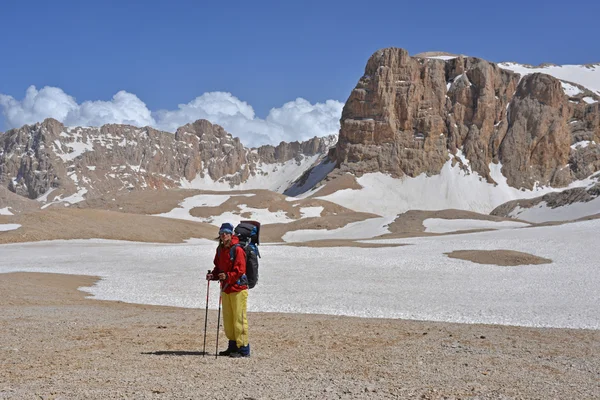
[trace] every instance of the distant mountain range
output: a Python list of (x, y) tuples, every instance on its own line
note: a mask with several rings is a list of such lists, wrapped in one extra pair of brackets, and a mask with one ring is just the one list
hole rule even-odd
[[(478, 58), (431, 53), (411, 57), (404, 49), (388, 48), (376, 52), (368, 61), (363, 75), (351, 93), (343, 109), (339, 137), (334, 136), (250, 149), (219, 126), (200, 120), (181, 127), (174, 133), (125, 125), (105, 125), (101, 127), (66, 127), (54, 119), (0, 133), (0, 210), (7, 214), (39, 208), (62, 207), (109, 194), (121, 194), (148, 190), (182, 188), (218, 191), (264, 189), (302, 198), (322, 198), (353, 210), (384, 215), (395, 215), (411, 209), (436, 210), (452, 208), (487, 213), (509, 201), (536, 197), (556, 191), (581, 187), (589, 196), (573, 196), (573, 202), (590, 202), (598, 196), (597, 184), (600, 168), (600, 65), (531, 67), (514, 63), (495, 64)], [(506, 211), (506, 216), (518, 217), (525, 214)], [(570, 206), (570, 201), (560, 201), (556, 207)]]

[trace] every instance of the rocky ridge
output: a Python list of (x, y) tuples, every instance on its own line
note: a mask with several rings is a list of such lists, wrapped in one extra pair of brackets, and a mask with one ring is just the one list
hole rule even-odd
[[(373, 54), (366, 65), (365, 72), (349, 97), (343, 110), (339, 138), (335, 156), (338, 168), (359, 176), (371, 172), (385, 172), (397, 177), (438, 174), (447, 161), (463, 163), (462, 154), (469, 161), (471, 169), (494, 184), (489, 167), (490, 163), (501, 163), (503, 174), (511, 187), (532, 189), (535, 185), (565, 186), (574, 180), (585, 178), (600, 169), (600, 95), (580, 85), (565, 82), (547, 74), (535, 73), (523, 76), (478, 58), (461, 56), (436, 58), (410, 57), (405, 49), (387, 48)], [(578, 88), (577, 94), (567, 95), (565, 86)]]
[[(552, 210), (575, 205), (580, 205), (591, 202), (600, 198), (600, 175), (597, 179), (598, 183), (592, 184), (588, 187), (580, 187), (569, 189), (559, 192), (553, 192), (531, 199), (520, 199), (511, 201), (503, 204), (495, 208), (489, 215), (507, 218), (523, 218), (519, 215), (524, 211), (538, 207), (545, 207)], [(553, 219), (557, 221), (568, 220), (567, 217)], [(600, 215), (600, 206), (597, 206), (596, 214)], [(593, 213), (587, 213), (586, 217), (593, 216)], [(532, 221), (535, 222), (544, 222), (542, 221)]]
[(327, 154), (329, 147), (336, 142), (334, 137), (316, 138), (303, 142), (281, 143), (277, 146), (265, 146), (255, 149), (245, 148), (238, 138), (234, 138), (221, 127), (204, 120), (199, 120), (181, 127), (173, 134), (148, 127), (140, 128), (127, 125), (105, 125), (99, 128), (87, 127), (67, 127), (52, 118), (40, 123), (29, 125), (0, 134), (0, 185), (12, 192), (29, 199), (39, 199), (50, 202), (59, 199), (70, 203), (112, 192), (183, 187), (193, 187), (192, 181), (199, 179), (205, 183), (217, 182), (226, 187), (232, 187), (248, 181), (252, 176), (261, 175), (267, 176), (284, 163), (293, 163), (299, 168), (298, 175), (320, 156)]

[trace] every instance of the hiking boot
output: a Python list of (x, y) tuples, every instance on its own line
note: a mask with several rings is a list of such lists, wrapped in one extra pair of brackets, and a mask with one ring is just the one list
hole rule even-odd
[(219, 352), (219, 356), (229, 356), (234, 353), (238, 352), (238, 348), (235, 340), (233, 341), (230, 340), (228, 344), (228, 348), (226, 350), (222, 351)]
[(229, 356), (233, 358), (248, 357), (250, 357), (250, 347), (248, 344), (247, 346), (243, 346), (237, 349), (237, 351), (231, 353)]

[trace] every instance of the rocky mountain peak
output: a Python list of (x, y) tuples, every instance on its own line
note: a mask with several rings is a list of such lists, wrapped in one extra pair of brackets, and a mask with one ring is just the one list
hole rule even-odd
[[(387, 48), (374, 53), (368, 61), (363, 75), (350, 95), (343, 109), (339, 139), (335, 154), (339, 169), (357, 174), (381, 171), (397, 177), (438, 174), (445, 163), (451, 158), (462, 164), (465, 156), (471, 169), (491, 181), (489, 163), (502, 163), (502, 172), (511, 186), (529, 188), (537, 185), (564, 186), (581, 175), (581, 149), (570, 147), (583, 138), (600, 144), (600, 126), (597, 113), (600, 96), (586, 89), (574, 96), (566, 94), (566, 88), (573, 85), (546, 74), (538, 73), (523, 76), (487, 61), (472, 57), (439, 58), (411, 57), (405, 49)], [(599, 161), (595, 145), (585, 150), (585, 171), (597, 170)]]

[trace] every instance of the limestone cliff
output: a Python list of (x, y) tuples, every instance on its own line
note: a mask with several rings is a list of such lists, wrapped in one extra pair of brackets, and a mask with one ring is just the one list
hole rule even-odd
[[(581, 179), (600, 169), (600, 128), (599, 95), (583, 88), (577, 96), (568, 96), (563, 88), (563, 82), (549, 75), (538, 73), (523, 76), (481, 59), (461, 56), (441, 59), (409, 56), (408, 51), (397, 48), (388, 48), (376, 52), (368, 61), (363, 75), (349, 97), (343, 110), (339, 138), (335, 154), (339, 169), (356, 175), (379, 171), (398, 176), (437, 175), (446, 161), (460, 150), (469, 161), (471, 169), (491, 182), (489, 163), (501, 163), (503, 174), (511, 186), (529, 188), (538, 185), (564, 186), (576, 179)], [(585, 147), (577, 146), (582, 140), (592, 144)]]

